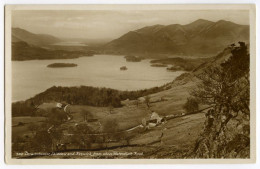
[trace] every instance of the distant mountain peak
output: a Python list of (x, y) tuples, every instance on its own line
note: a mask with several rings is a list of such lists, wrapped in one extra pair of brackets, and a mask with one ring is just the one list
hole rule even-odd
[(166, 27), (164, 25), (156, 24), (157, 25), (147, 26), (142, 28), (135, 31), (136, 32), (143, 33), (150, 32), (148, 33), (153, 33), (159, 30), (164, 27)]
[(236, 25), (240, 25), (242, 24), (238, 24), (230, 21), (224, 20), (218, 20), (218, 21), (214, 23), (216, 24), (225, 24)]
[(183, 26), (187, 27), (185, 28), (195, 29), (197, 27), (203, 27), (208, 26), (214, 24), (214, 22), (203, 19), (199, 19), (197, 20)]
[(223, 20), (219, 20), (215, 23), (232, 23), (229, 21)]
[(226, 46), (232, 43), (239, 41), (249, 42), (249, 27), (247, 26), (237, 24), (229, 21), (221, 20), (214, 22), (207, 20), (203, 19), (199, 19), (186, 25), (174, 24), (163, 26), (165, 25), (159, 25), (147, 26), (137, 30), (131, 32), (131, 31), (121, 36), (121, 37), (110, 42), (105, 46), (105, 51), (128, 54), (129, 53), (143, 54), (143, 53), (147, 54), (151, 53), (166, 54), (170, 55), (174, 54), (179, 55), (188, 55), (207, 56), (218, 53)]
[(212, 23), (214, 22), (207, 20), (203, 19), (200, 19), (196, 20), (190, 23), (191, 24), (196, 24), (201, 23), (199, 24), (206, 23)]

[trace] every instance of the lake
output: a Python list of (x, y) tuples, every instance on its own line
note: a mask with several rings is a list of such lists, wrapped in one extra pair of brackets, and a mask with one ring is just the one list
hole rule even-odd
[[(160, 86), (173, 80), (178, 76), (183, 73), (183, 71), (173, 72), (168, 72), (165, 67), (150, 67), (150, 60), (143, 60), (140, 62), (127, 62), (123, 56), (113, 55), (96, 55), (91, 57), (83, 57), (75, 59), (44, 60), (16, 61), (12, 61), (12, 101), (18, 101), (27, 99), (36, 95), (55, 85), (56, 86), (78, 86), (83, 85), (87, 86), (104, 87), (122, 90), (135, 90), (149, 88), (157, 86)], [(49, 68), (46, 66), (52, 63), (74, 63), (78, 65), (77, 67), (55, 68)], [(124, 71), (119, 70), (121, 66), (126, 66), (128, 69)]]

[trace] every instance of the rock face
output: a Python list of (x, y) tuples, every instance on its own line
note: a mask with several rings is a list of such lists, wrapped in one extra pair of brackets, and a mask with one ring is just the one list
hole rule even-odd
[(174, 24), (165, 26), (161, 25), (157, 25), (145, 27), (137, 30), (131, 31), (125, 34), (119, 38), (114, 40), (110, 42), (106, 45), (104, 50), (108, 52), (111, 51), (119, 53), (145, 54), (149, 54), (153, 53), (162, 54), (190, 55), (197, 55), (206, 56), (210, 54), (214, 54), (221, 51), (223, 48), (232, 43), (240, 41), (249, 42), (249, 26), (236, 24), (231, 22), (222, 20), (215, 22), (200, 19), (196, 21), (189, 24), (185, 25)]

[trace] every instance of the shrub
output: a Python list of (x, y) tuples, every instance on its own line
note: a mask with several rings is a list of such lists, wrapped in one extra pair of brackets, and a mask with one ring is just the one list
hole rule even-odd
[(191, 98), (187, 98), (187, 100), (183, 107), (186, 111), (188, 113), (193, 113), (197, 111), (198, 111), (199, 107), (199, 103), (197, 99), (190, 97)]
[(150, 101), (151, 97), (148, 95), (146, 96), (145, 97), (145, 102), (148, 108), (150, 108)]

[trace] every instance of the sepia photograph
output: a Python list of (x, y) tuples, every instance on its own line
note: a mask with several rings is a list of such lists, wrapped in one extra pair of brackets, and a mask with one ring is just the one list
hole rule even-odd
[(209, 159), (248, 161), (254, 162), (255, 158), (255, 18), (255, 5), (249, 5), (56, 5), (7, 5), (5, 11), (5, 80), (6, 160), (24, 163), (28, 160), (51, 159), (107, 159), (120, 160), (124, 159), (187, 160), (211, 160)]

